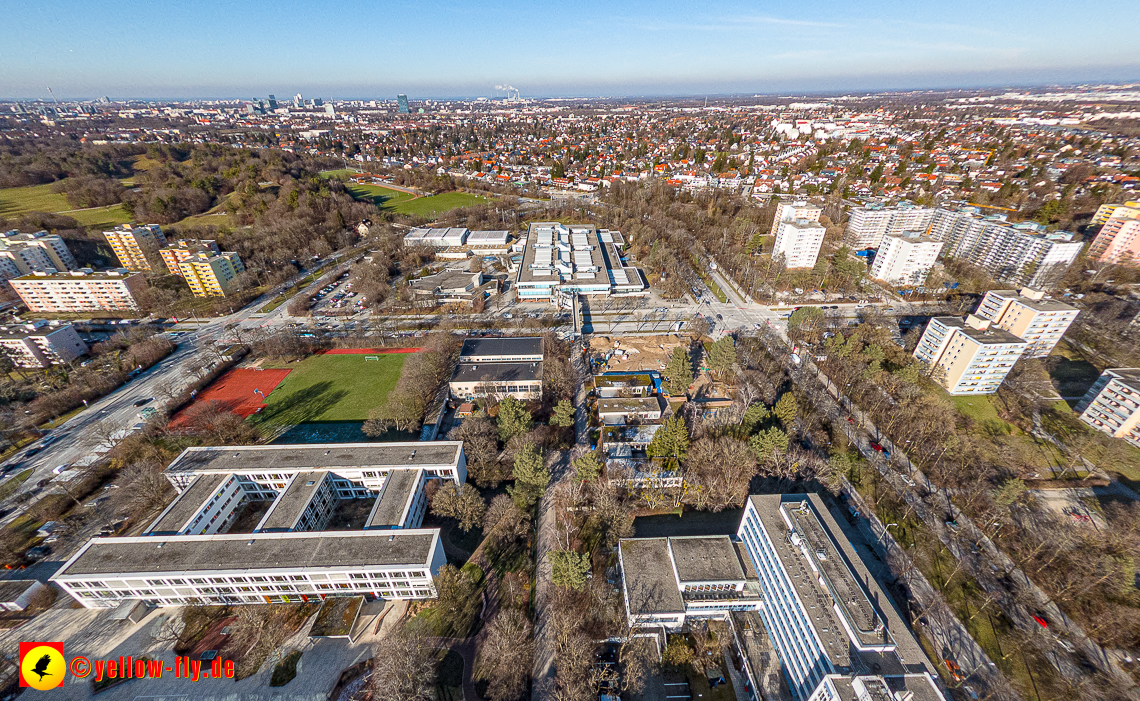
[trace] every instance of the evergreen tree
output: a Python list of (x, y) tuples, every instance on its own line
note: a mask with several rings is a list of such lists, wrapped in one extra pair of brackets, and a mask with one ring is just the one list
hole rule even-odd
[(589, 452), (573, 461), (573, 466), (575, 470), (575, 479), (581, 482), (592, 482), (596, 480), (601, 472), (602, 465), (594, 452)]
[(789, 443), (788, 434), (777, 428), (774, 427), (761, 431), (749, 439), (749, 446), (755, 454), (759, 462), (763, 464), (772, 462), (787, 451)]
[(689, 448), (689, 438), (687, 425), (684, 420), (678, 413), (668, 419), (663, 427), (656, 432), (653, 439), (646, 450), (648, 457), (662, 457), (673, 458), (679, 461), (683, 460)]
[(777, 402), (773, 410), (774, 413), (786, 430), (791, 430), (798, 412), (798, 407), (795, 398), (791, 392), (785, 392)]
[(770, 414), (769, 410), (760, 402), (751, 405), (747, 408), (741, 421), (741, 425), (747, 433), (751, 434), (759, 424), (765, 420)]
[(532, 421), (532, 415), (522, 402), (512, 396), (508, 396), (500, 403), (497, 420), (501, 441), (506, 442), (516, 435), (529, 431)]
[(518, 507), (525, 510), (534, 505), (543, 494), (551, 479), (551, 475), (545, 464), (544, 456), (540, 447), (532, 443), (526, 445), (516, 456), (514, 464), (514, 474), (515, 484), (507, 489)]
[(720, 373), (727, 373), (737, 361), (737, 355), (735, 347), (735, 339), (731, 336), (727, 335), (710, 345), (710, 363), (712, 368)]
[(548, 555), (552, 566), (551, 581), (556, 585), (580, 591), (585, 588), (589, 566), (589, 558), (584, 554), (569, 550), (550, 551)]
[(693, 380), (693, 375), (690, 357), (687, 351), (681, 347), (677, 347), (673, 351), (665, 371), (668, 378), (664, 386), (670, 395), (677, 396), (684, 394)]
[(561, 427), (569, 427), (574, 425), (575, 421), (575, 411), (573, 406), (569, 400), (563, 399), (558, 402), (554, 409), (553, 414), (549, 422), (550, 425)]

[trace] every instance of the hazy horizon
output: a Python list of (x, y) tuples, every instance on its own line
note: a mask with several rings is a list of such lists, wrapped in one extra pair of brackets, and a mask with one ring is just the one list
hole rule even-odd
[(283, 2), (273, 6), (198, 0), (168, 6), (125, 0), (99, 4), (63, 0), (51, 6), (28, 4), (8, 8), (8, 42), (0, 48), (0, 99), (50, 99), (48, 85), (61, 100), (109, 96), (124, 99), (236, 99), (300, 93), (332, 99), (380, 99), (402, 93), (424, 100), (503, 95), (496, 85), (512, 85), (525, 97), (645, 97), (972, 88), (1063, 83), (1132, 81), (1140, 78), (1140, 44), (1129, 22), (1105, 19), (1132, 16), (1133, 7), (1119, 0), (1093, 0), (1076, 10), (1053, 0), (1035, 3), (1022, 0), (995, 5), (978, 1), (914, 5), (895, 0), (873, 0), (856, 5), (810, 0), (791, 8), (758, 8), (753, 4), (730, 2), (708, 5), (640, 0), (599, 8), (580, 1), (544, 6), (506, 0), (473, 6), (449, 0), (431, 4), (397, 2), (352, 8), (326, 3)]

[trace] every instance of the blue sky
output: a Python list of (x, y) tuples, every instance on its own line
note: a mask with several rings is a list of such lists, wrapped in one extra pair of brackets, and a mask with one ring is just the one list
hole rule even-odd
[(203, 0), (140, 2), (128, 0), (19, 2), (7, 0), (0, 43), (0, 98), (47, 98), (47, 85), (60, 97), (250, 97), (262, 95), (390, 98), (400, 91), (415, 97), (494, 96), (496, 85), (513, 85), (525, 96), (760, 93), (1140, 80), (1140, 36), (1135, 32), (1135, 3), (1113, 0), (1060, 3), (1055, 0), (924, 2), (890, 0), (721, 3), (695, 1), (525, 2), (509, 0), (475, 3), (424, 0), (417, 2), (266, 2)]

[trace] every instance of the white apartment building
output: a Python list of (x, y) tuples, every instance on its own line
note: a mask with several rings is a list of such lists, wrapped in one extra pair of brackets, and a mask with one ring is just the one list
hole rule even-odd
[[(882, 699), (908, 698), (929, 701), (944, 699), (934, 670), (895, 606), (862, 561), (817, 494), (752, 495), (748, 498), (736, 535), (623, 539), (618, 549), (622, 594), (628, 617), (645, 628), (678, 632), (691, 619), (725, 619), (737, 640), (766, 635), (767, 646), (742, 645), (743, 669), (754, 689), (769, 688), (768, 671), (780, 670), (795, 701), (863, 701), (856, 691), (864, 687), (897, 689)], [(742, 632), (741, 622), (754, 628)], [(772, 664), (769, 649), (777, 658)]]
[(883, 237), (870, 270), (870, 276), (896, 286), (915, 285), (922, 285), (933, 267), (944, 243), (916, 231), (899, 234), (890, 234)]
[(31, 368), (46, 368), (52, 365), (66, 363), (87, 353), (89, 349), (71, 324), (52, 326), (46, 321), (41, 320), (31, 323), (7, 326), (0, 326), (0, 348), (18, 367)]
[(144, 274), (122, 269), (94, 272), (89, 267), (80, 270), (56, 274), (38, 272), (9, 280), (9, 283), (31, 312), (59, 312), (78, 313), (102, 311), (137, 311), (139, 307), (136, 296), (147, 288)]
[(935, 210), (903, 203), (891, 209), (878, 206), (859, 207), (852, 209), (845, 230), (844, 243), (853, 249), (860, 250), (879, 248), (884, 237), (890, 235), (898, 235), (908, 232), (927, 232), (932, 223)]
[(781, 203), (777, 208), (770, 231), (770, 235), (777, 235), (780, 223), (793, 222), (799, 220), (805, 220), (809, 222), (818, 222), (822, 213), (822, 208), (803, 201), (790, 203)]
[(1105, 370), (1075, 408), (1082, 420), (1097, 430), (1127, 441), (1140, 448), (1140, 368), (1118, 368)]
[(931, 319), (914, 352), (914, 357), (931, 366), (933, 375), (951, 395), (991, 394), (996, 392), (1012, 367), (1024, 352), (1028, 344), (1007, 331), (991, 326), (991, 321), (971, 314), (964, 320), (957, 317), (935, 317)]
[[(139, 538), (93, 538), (51, 578), (86, 608), (108, 608), (133, 599), (159, 606), (245, 604), (318, 601), (330, 596), (356, 595), (400, 599), (434, 598), (432, 578), (446, 562), (438, 529), (420, 529), (428, 505), (424, 487), (429, 480), (465, 481), (466, 471), (461, 441), (402, 443), (324, 444), (188, 448), (166, 469), (166, 476), (180, 492)], [(374, 499), (371, 510), (359, 530), (325, 531), (341, 499)], [(254, 522), (244, 515), (250, 508), (258, 520), (248, 532), (230, 532), (237, 522)]]
[(849, 218), (844, 242), (856, 249), (879, 247), (884, 236), (911, 231), (923, 231), (934, 239), (944, 242), (941, 256), (960, 258), (985, 269), (995, 280), (1037, 288), (1051, 287), (1061, 277), (1082, 250), (1083, 244), (1068, 232), (1051, 233), (1009, 226), (1002, 216), (983, 216), (971, 208), (955, 211), (901, 205), (894, 209), (872, 208), (855, 208)]
[(808, 219), (798, 219), (798, 220), (778, 222), (775, 241), (772, 253), (774, 259), (782, 255), (786, 268), (812, 268), (815, 264), (827, 230), (821, 225)]
[(1024, 356), (1037, 358), (1048, 356), (1080, 312), (1077, 308), (1061, 302), (1046, 298), (1043, 291), (1024, 288), (1018, 291), (1010, 290), (992, 290), (987, 293), (974, 314), (991, 321), (996, 326), (1010, 332), (1028, 343)]
[(75, 269), (78, 265), (61, 237), (42, 231), (35, 233), (23, 233), (14, 230), (0, 234), (0, 280), (6, 280), (37, 272), (57, 273)]

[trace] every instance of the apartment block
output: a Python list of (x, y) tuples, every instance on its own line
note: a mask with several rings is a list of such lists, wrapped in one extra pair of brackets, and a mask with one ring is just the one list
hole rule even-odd
[(52, 326), (46, 321), (41, 320), (31, 323), (7, 326), (0, 326), (0, 348), (18, 367), (31, 368), (46, 368), (52, 365), (66, 363), (87, 353), (89, 349), (71, 324)]
[(1103, 204), (1098, 209), (1090, 223), (1091, 226), (1097, 226), (1102, 225), (1112, 217), (1123, 218), (1140, 219), (1140, 201), (1128, 201), (1122, 204)]
[(1140, 266), (1140, 207), (1118, 207), (1104, 223), (1089, 247), (1088, 258), (1104, 263)]
[(792, 222), (800, 220), (817, 223), (822, 213), (822, 208), (803, 201), (790, 203), (783, 203), (778, 206), (770, 231), (770, 235), (777, 235), (780, 223)]
[(982, 216), (976, 208), (965, 207), (958, 211), (915, 207), (908, 205), (895, 208), (857, 208), (852, 211), (845, 236), (845, 243), (853, 248), (877, 248), (885, 236), (910, 231), (921, 231), (944, 244), (940, 255), (963, 259), (986, 270), (989, 275), (998, 281), (1037, 288), (1049, 288), (1060, 279), (1082, 250), (1083, 244), (1070, 232), (1049, 232), (1019, 225), (1010, 226), (1003, 217), (994, 215)]
[(123, 267), (134, 270), (148, 271), (152, 269), (146, 254), (156, 252), (167, 245), (167, 240), (159, 225), (136, 225), (123, 224), (103, 233), (113, 251)]
[(978, 316), (990, 320), (994, 326), (1005, 330), (1027, 342), (1025, 357), (1046, 357), (1060, 341), (1063, 335), (1079, 314), (1079, 310), (1067, 304), (1045, 297), (1044, 292), (1026, 288), (1019, 290), (993, 290), (988, 292), (974, 313)]
[[(618, 548), (622, 595), (628, 617), (649, 634), (657, 630), (680, 632), (687, 622), (721, 618), (740, 645), (743, 673), (764, 698), (785, 698), (788, 691), (795, 701), (864, 701), (868, 699), (908, 699), (930, 701), (945, 700), (936, 673), (892, 600), (867, 567), (817, 494), (750, 495), (735, 535), (642, 538), (622, 539)], [(781, 693), (776, 674), (783, 676), (787, 692)]]
[(541, 398), (544, 350), (542, 337), (507, 337), (503, 338), (467, 338), (461, 347), (459, 360), (449, 382), (449, 389), (452, 397), (469, 400), (479, 397), (492, 396), (502, 399), (509, 395), (524, 401)]
[(222, 296), (237, 290), (238, 285), (237, 277), (246, 269), (236, 252), (224, 252), (217, 254), (199, 252), (179, 263), (180, 272), (195, 296), (203, 297)]
[(816, 264), (826, 231), (822, 225), (807, 219), (779, 222), (772, 254), (773, 259), (782, 255), (786, 268), (811, 268)]
[(914, 352), (916, 358), (932, 367), (933, 376), (952, 395), (991, 394), (996, 392), (1012, 367), (1029, 346), (1026, 342), (1004, 329), (992, 327), (992, 321), (970, 314), (965, 320), (955, 317), (935, 317), (931, 319)]
[(23, 233), (14, 230), (0, 234), (0, 281), (38, 272), (56, 273), (76, 269), (78, 265), (61, 237), (42, 231), (35, 233)]
[(601, 229), (588, 225), (567, 225), (557, 222), (534, 222), (529, 225), (528, 233), (517, 269), (515, 284), (519, 300), (548, 300), (554, 302), (573, 295), (627, 296), (644, 295), (647, 287), (640, 269), (626, 266), (622, 253), (626, 241), (620, 232)]
[(933, 267), (944, 243), (916, 231), (899, 234), (889, 234), (883, 237), (870, 270), (870, 276), (896, 286), (911, 285), (922, 285)]
[(221, 253), (216, 241), (210, 240), (189, 239), (177, 241), (173, 246), (160, 249), (159, 253), (168, 271), (173, 275), (179, 276), (183, 275), (180, 267), (180, 263), (202, 253), (213, 255)]
[(1082, 420), (1097, 430), (1127, 441), (1140, 448), (1140, 368), (1118, 368), (1105, 370), (1076, 406)]
[(80, 270), (57, 274), (38, 272), (10, 280), (9, 283), (30, 311), (54, 313), (58, 312), (77, 313), (104, 311), (138, 311), (139, 307), (136, 296), (147, 288), (144, 274), (122, 269), (94, 272), (88, 267)]
[[(465, 481), (466, 471), (461, 441), (420, 443), (324, 444), (268, 446), (226, 446), (186, 449), (165, 471), (179, 493), (139, 538), (95, 538), (87, 542), (51, 579), (86, 608), (111, 608), (125, 601), (142, 601), (155, 606), (228, 605), (320, 601), (329, 597), (361, 595), (387, 599), (424, 599), (436, 596), (432, 579), (446, 562), (438, 529), (420, 528), (427, 506), (425, 487), (430, 480)], [(371, 511), (357, 530), (326, 530), (342, 499), (373, 499)], [(231, 532), (248, 512), (261, 516), (247, 532)]]
[(902, 204), (893, 208), (886, 208), (879, 206), (860, 207), (852, 209), (845, 230), (844, 243), (855, 250), (875, 249), (880, 247), (884, 237), (890, 235), (900, 235), (910, 231), (926, 232), (932, 224), (935, 210), (906, 204)]

